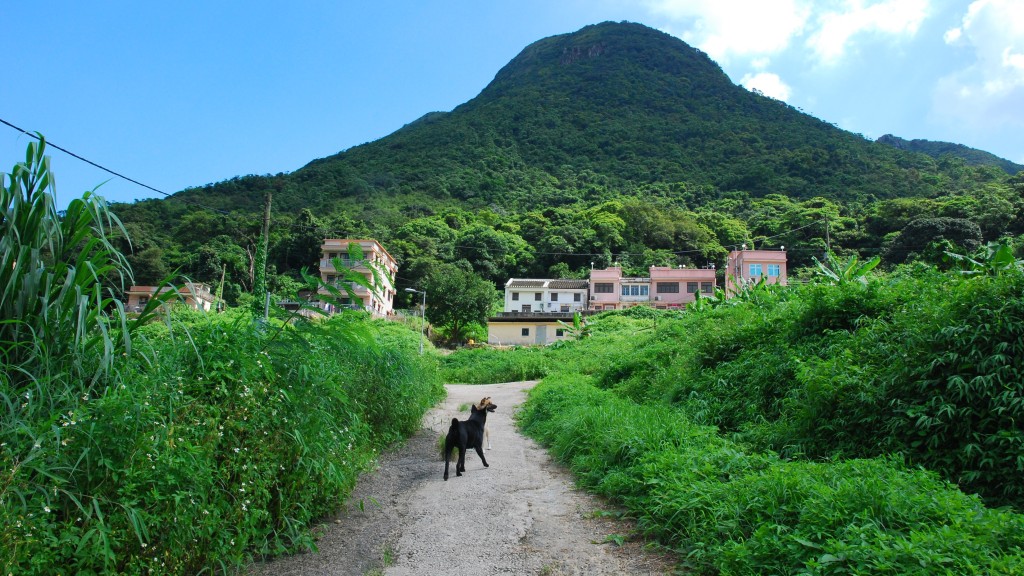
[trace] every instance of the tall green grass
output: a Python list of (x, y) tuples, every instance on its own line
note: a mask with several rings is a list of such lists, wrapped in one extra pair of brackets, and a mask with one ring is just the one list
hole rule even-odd
[(48, 164), (40, 146), (30, 146), (28, 163), (16, 167), (3, 191), (3, 302), (0, 306), (0, 392), (4, 401), (0, 415), (0, 573), (187, 574), (234, 571), (252, 558), (312, 547), (311, 524), (343, 503), (357, 477), (378, 451), (417, 430), (421, 416), (444, 394), (434, 356), (416, 354), (417, 332), (371, 321), (363, 314), (343, 314), (322, 322), (255, 320), (246, 311), (214, 316), (175, 308), (167, 323), (146, 323), (148, 314), (130, 321), (102, 283), (131, 278), (123, 257), (106, 241), (105, 230), (117, 220), (91, 195), (73, 202), (64, 217), (54, 211)]
[(641, 531), (677, 552), (685, 565), (699, 574), (1015, 574), (1024, 568), (1024, 517), (1009, 511), (986, 509), (977, 497), (965, 495), (930, 472), (905, 466), (900, 460), (889, 458), (818, 463), (785, 461), (770, 453), (752, 453), (717, 434), (715, 428), (697, 425), (677, 410), (666, 405), (638, 404), (593, 387), (587, 378), (563, 375), (549, 378), (532, 391), (520, 417), (523, 430), (547, 446), (556, 457), (569, 464), (585, 486), (625, 506), (637, 520)]
[(1024, 421), (1024, 372), (1018, 359), (1024, 356), (1024, 274), (1012, 269), (995, 276), (968, 277), (931, 270), (916, 270), (861, 284), (807, 286), (764, 297), (758, 302), (741, 302), (660, 323), (657, 331), (638, 336), (631, 353), (620, 356), (596, 374), (598, 385), (639, 401), (674, 403), (698, 423), (713, 425), (740, 441), (787, 456), (808, 458), (869, 457), (896, 452), (998, 505), (1024, 506), (1024, 485), (1018, 481), (1024, 459), (1024, 439), (1018, 422)]

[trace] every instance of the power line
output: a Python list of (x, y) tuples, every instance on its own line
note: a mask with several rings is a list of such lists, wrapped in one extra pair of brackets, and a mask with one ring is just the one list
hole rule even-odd
[[(0, 122), (28, 136), (36, 139), (79, 160), (115, 176), (169, 198), (173, 198), (172, 194), (167, 193), (163, 191), (138, 181), (85, 158), (50, 141), (44, 139), (41, 134), (30, 132), (0, 118)], [(175, 198), (187, 203), (222, 214), (227, 214), (227, 211), (205, 206), (184, 198)]]

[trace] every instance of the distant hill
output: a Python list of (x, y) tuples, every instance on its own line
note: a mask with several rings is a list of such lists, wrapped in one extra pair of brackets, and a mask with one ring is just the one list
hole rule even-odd
[(493, 207), (514, 211), (611, 199), (625, 195), (661, 196), (692, 207), (737, 190), (755, 198), (776, 192), (799, 200), (819, 196), (846, 202), (901, 197), (934, 196), (960, 187), (958, 171), (944, 169), (934, 158), (868, 140), (799, 111), (786, 104), (735, 85), (707, 55), (672, 36), (638, 24), (608, 22), (536, 41), (500, 70), (478, 96), (449, 112), (431, 112), (384, 138), (315, 161), (289, 175), (243, 177), (181, 193), (222, 209), (257, 210), (265, 192), (273, 189), (275, 207), (284, 211), (307, 207), (327, 211), (360, 209), (399, 216), (450, 204), (468, 208)]
[(977, 166), (986, 165), (995, 166), (1013, 176), (1024, 169), (1024, 165), (1018, 164), (990, 153), (960, 144), (938, 141), (933, 141), (921, 139), (908, 140), (889, 134), (877, 138), (876, 142), (892, 146), (898, 149), (922, 153), (937, 159), (947, 155), (963, 159), (967, 164)]

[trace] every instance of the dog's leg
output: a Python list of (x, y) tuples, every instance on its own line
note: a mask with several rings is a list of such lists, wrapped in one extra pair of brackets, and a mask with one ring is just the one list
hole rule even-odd
[[(452, 448), (456, 446), (458, 437), (459, 429), (458, 419), (454, 417), (445, 440), (444, 451), (445, 467), (443, 479), (447, 482), (449, 475), (449, 462)], [(458, 472), (458, 464), (457, 466), (457, 474)]]
[(465, 471), (465, 458), (466, 448), (462, 445), (458, 446), (459, 455), (456, 467), (456, 475), (461, 476), (463, 471)]
[(489, 437), (489, 429), (485, 427), (484, 430), (484, 435), (486, 442), (487, 446), (486, 447), (487, 451), (492, 449)]
[(445, 466), (443, 478), (447, 482), (449, 475), (449, 466), (450, 456), (452, 445), (451, 447), (449, 443), (446, 439), (444, 453)]
[(486, 461), (482, 447), (482, 443), (475, 446), (475, 450), (484, 466), (485, 467), (489, 467)]

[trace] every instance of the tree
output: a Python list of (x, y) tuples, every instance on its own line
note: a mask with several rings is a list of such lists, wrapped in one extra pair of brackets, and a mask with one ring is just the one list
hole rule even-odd
[(884, 256), (889, 263), (899, 263), (922, 258), (932, 262), (940, 261), (951, 244), (968, 252), (973, 252), (981, 246), (983, 237), (980, 227), (975, 223), (967, 219), (939, 217), (940, 218), (921, 218), (911, 221), (886, 249)]
[(446, 328), (451, 341), (462, 342), (468, 326), (472, 323), (485, 324), (496, 294), (494, 285), (473, 273), (451, 264), (438, 264), (428, 277), (425, 287), (427, 298), (426, 317), (431, 324)]

